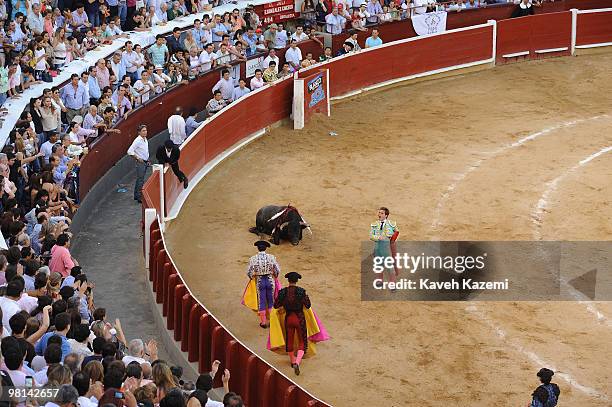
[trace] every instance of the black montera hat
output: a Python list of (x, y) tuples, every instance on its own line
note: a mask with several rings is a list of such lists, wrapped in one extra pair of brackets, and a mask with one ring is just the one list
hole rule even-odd
[(554, 374), (555, 373), (551, 370), (546, 368), (541, 368), (537, 374), (537, 376), (542, 378), (547, 379), (551, 378)]
[(303, 277), (298, 273), (296, 272), (290, 272), (286, 274), (285, 273), (285, 278), (286, 278), (291, 282), (296, 282)]
[(270, 243), (266, 241), (262, 240), (260, 240), (256, 242), (255, 241), (254, 246), (255, 246), (259, 248), (263, 247), (267, 248), (271, 247)]

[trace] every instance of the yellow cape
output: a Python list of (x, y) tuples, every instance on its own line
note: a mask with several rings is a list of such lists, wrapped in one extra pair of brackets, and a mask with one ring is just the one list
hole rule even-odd
[(253, 311), (258, 312), (257, 284), (255, 279), (250, 279), (247, 285), (243, 294), (242, 303)]
[[(278, 309), (272, 309), (270, 316), (269, 346), (270, 350), (281, 354), (285, 354), (286, 333), (285, 328), (285, 317), (286, 313), (283, 307)], [(308, 338), (320, 332), (319, 326), (311, 309), (304, 307), (303, 310), (305, 317)], [(309, 340), (307, 351), (304, 357), (314, 356), (316, 353), (316, 347), (314, 342)], [(294, 339), (294, 349), (297, 349), (298, 340), (297, 335)]]

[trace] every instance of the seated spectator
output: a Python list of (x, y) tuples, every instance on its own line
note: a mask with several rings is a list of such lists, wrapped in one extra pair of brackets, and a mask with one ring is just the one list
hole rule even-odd
[(72, 384), (78, 392), (79, 397), (77, 406), (82, 407), (98, 407), (98, 399), (102, 398), (104, 392), (102, 384), (99, 382), (90, 383), (90, 376), (86, 372), (81, 371), (74, 373), (72, 380)]
[(353, 33), (347, 40), (346, 38), (346, 42), (351, 42), (353, 45), (353, 51), (355, 51), (356, 52), (361, 50), (361, 48), (358, 43), (358, 35), (357, 33)]
[(250, 89), (246, 86), (246, 82), (242, 77), (239, 81), (239, 86), (234, 88), (233, 94), (232, 97), (232, 101), (235, 101), (239, 99), (249, 93), (250, 93)]
[(345, 41), (343, 44), (343, 47), (338, 51), (336, 56), (341, 56), (349, 53), (353, 51), (353, 46), (352, 42)]
[(194, 130), (198, 128), (202, 123), (203, 122), (198, 122), (196, 119), (197, 113), (198, 113), (196, 108), (192, 107), (189, 112), (189, 116), (186, 120), (185, 129), (186, 135), (187, 137), (192, 134)]
[(400, 10), (397, 6), (395, 2), (396, 1), (391, 1), (388, 7), (388, 11), (391, 17), (391, 21), (396, 21), (401, 19), (400, 14)]
[(372, 31), (372, 35), (366, 39), (365, 46), (365, 48), (369, 48), (379, 46), (383, 44), (383, 42), (379, 35), (378, 29), (373, 29)]
[(255, 76), (251, 79), (250, 84), (250, 86), (251, 90), (255, 90), (260, 88), (264, 86), (265, 83), (263, 77), (263, 73), (261, 69), (256, 69), (255, 74)]
[(281, 70), (278, 75), (279, 79), (288, 76), (293, 76), (293, 74), (289, 65), (287, 62), (284, 62)]
[(388, 6), (383, 6), (383, 11), (379, 16), (379, 23), (382, 23), (391, 22), (393, 19), (390, 12)]
[[(207, 394), (211, 391), (213, 387), (214, 377), (216, 371), (213, 364), (213, 370), (210, 374), (206, 373), (199, 376), (196, 382), (196, 389), (204, 392)], [(229, 393), (229, 387), (230, 373), (228, 369), (225, 369), (222, 379), (225, 394)], [(210, 399), (206, 406), (218, 407), (222, 407), (224, 405), (222, 403), (214, 402), (211, 403)]]
[(47, 374), (50, 367), (60, 364), (62, 359), (62, 349), (60, 344), (50, 343), (46, 348), (44, 352), (44, 360), (46, 365), (40, 370), (34, 374), (34, 380), (38, 386), (43, 386), (47, 384), (48, 380)]
[(318, 62), (313, 59), (313, 56), (311, 52), (306, 53), (306, 57), (302, 62), (300, 67), (307, 68), (317, 63)]
[(93, 26), (89, 21), (87, 14), (85, 12), (83, 4), (77, 4), (76, 9), (74, 13), (72, 13), (72, 20), (70, 21), (70, 25), (73, 31), (73, 32), (80, 31), (84, 31), (88, 28)]
[[(87, 138), (95, 138), (97, 135), (97, 131), (94, 129), (86, 129), (81, 127), (81, 123), (83, 122), (83, 118), (80, 116), (76, 116), (73, 122), (69, 125), (68, 130), (69, 139), (72, 146), (76, 146), (85, 147), (87, 144)], [(79, 156), (82, 152), (77, 154), (72, 150), (67, 152), (67, 155), (72, 156)]]
[(213, 115), (221, 110), (225, 107), (227, 103), (226, 102), (222, 96), (222, 94), (220, 90), (215, 90), (213, 94), (214, 95), (212, 99), (207, 103), (206, 108), (208, 114), (212, 116)]
[(83, 45), (86, 51), (90, 51), (95, 49), (98, 45), (98, 40), (94, 35), (94, 30), (90, 28), (86, 30), (85, 37), (83, 40)]
[(151, 28), (151, 18), (147, 15), (147, 11), (145, 7), (140, 7), (136, 13), (132, 18), (133, 21), (134, 31), (140, 32), (143, 31), (149, 31)]
[(280, 61), (277, 55), (276, 56), (276, 51), (275, 49), (271, 49), (266, 57), (262, 62), (262, 67), (266, 67), (265, 68), (269, 67), (271, 61), (275, 61), (275, 67), (277, 74), (280, 67)]
[(205, 407), (214, 405), (215, 402), (209, 404), (208, 394), (203, 390), (196, 389), (188, 395), (187, 407)]
[(270, 61), (269, 65), (265, 70), (263, 73), (263, 77), (264, 81), (268, 83), (271, 82), (278, 80), (276, 64), (274, 61)]
[(22, 284), (18, 281), (10, 281), (10, 279), (6, 288), (5, 295), (0, 298), (0, 308), (2, 312), (2, 327), (6, 330), (9, 335), (12, 333), (9, 322), (12, 316), (21, 311), (22, 309), (18, 302), (21, 296), (21, 294), (24, 288)]
[(319, 58), (319, 62), (324, 62), (329, 60), (333, 58), (332, 51), (331, 47), (325, 47), (324, 52)]

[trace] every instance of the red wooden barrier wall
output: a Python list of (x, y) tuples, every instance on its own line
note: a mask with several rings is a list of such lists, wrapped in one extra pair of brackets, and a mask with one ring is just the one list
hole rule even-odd
[[(576, 45), (578, 46), (583, 45), (605, 43), (612, 43), (612, 11), (607, 12), (578, 14), (577, 19)], [(612, 7), (612, 1), (610, 1), (608, 7)]]
[(338, 96), (371, 85), (416, 74), (453, 66), (489, 59), (492, 55), (493, 26), (479, 28), (444, 34), (400, 43), (396, 45), (380, 47), (334, 60), (324, 66), (330, 70), (330, 93), (332, 97)]
[[(571, 14), (568, 10), (564, 12), (544, 14), (498, 21), (497, 34), (497, 63), (501, 64), (513, 61), (517, 59), (503, 56), (524, 52), (529, 54), (519, 58), (535, 59), (550, 56), (571, 55)], [(541, 51), (555, 49), (564, 48), (564, 51), (546, 52)]]

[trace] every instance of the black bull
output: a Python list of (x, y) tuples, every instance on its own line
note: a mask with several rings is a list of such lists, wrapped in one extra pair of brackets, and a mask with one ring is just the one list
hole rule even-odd
[[(251, 233), (260, 234), (264, 234), (271, 235), (271, 241), (278, 246), (281, 240), (287, 240), (293, 245), (298, 245), (302, 237), (302, 230), (308, 226), (303, 220), (297, 209), (293, 207), (284, 206), (268, 205), (259, 209), (256, 215), (256, 226), (249, 229)], [(274, 219), (272, 218), (280, 213), (283, 213)]]

